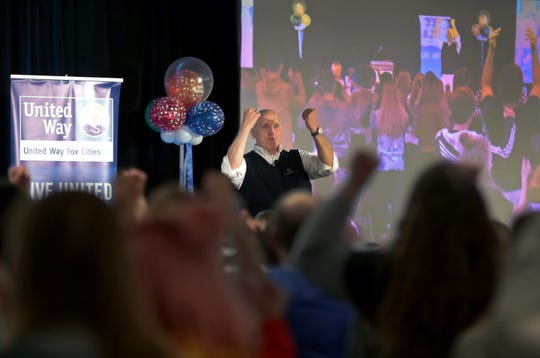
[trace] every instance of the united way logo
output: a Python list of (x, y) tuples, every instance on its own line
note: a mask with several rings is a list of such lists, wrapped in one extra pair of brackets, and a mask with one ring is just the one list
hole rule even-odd
[(108, 109), (101, 104), (94, 102), (85, 104), (78, 114), (77, 120), (79, 127), (87, 136), (92, 137), (99, 137), (104, 135), (108, 131), (111, 121), (110, 115)]

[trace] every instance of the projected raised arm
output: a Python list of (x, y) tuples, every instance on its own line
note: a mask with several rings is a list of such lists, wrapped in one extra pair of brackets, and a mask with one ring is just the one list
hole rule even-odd
[(494, 57), (497, 41), (497, 39), (501, 31), (501, 27), (491, 32), (488, 39), (488, 49), (482, 73), (481, 84), (481, 91), (482, 93), (481, 98), (483, 99), (488, 96), (493, 96), (492, 83), (493, 72), (494, 62)]
[[(458, 30), (455, 23), (455, 19), (453, 17), (450, 21), (451, 28), (449, 29), (449, 33), (452, 38), (455, 43), (456, 41), (456, 49), (459, 54), (460, 54), (462, 45), (461, 44), (461, 38)], [(450, 38), (449, 37), (449, 42), (450, 42)]]
[(312, 108), (308, 108), (303, 111), (302, 116), (305, 122), (308, 129), (313, 136), (317, 150), (317, 154), (320, 160), (325, 164), (331, 167), (333, 166), (334, 158), (334, 152), (333, 148), (331, 144), (328, 140), (322, 133), (317, 131), (320, 129), (317, 118), (317, 114), (316, 110)]
[(433, 38), (437, 38), (438, 36), (439, 30), (439, 26), (442, 20), (442, 18), (440, 17), (438, 18), (437, 18), (434, 31), (433, 36)]
[(525, 33), (525, 38), (529, 41), (531, 50), (532, 58), (533, 83), (530, 95), (535, 96), (540, 98), (540, 65), (538, 56), (537, 43), (537, 35), (535, 31), (528, 27)]
[(293, 95), (289, 97), (293, 106), (301, 106), (305, 103), (306, 99), (306, 95), (305, 88), (302, 76), (300, 71), (295, 70), (291, 68), (288, 70), (288, 74), (289, 82), (293, 85), (294, 91)]

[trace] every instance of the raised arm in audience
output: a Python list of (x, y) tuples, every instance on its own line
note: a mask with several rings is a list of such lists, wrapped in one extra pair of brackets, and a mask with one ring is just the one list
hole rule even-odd
[(535, 31), (530, 28), (527, 28), (525, 35), (530, 44), (532, 59), (532, 64), (533, 82), (530, 94), (530, 96), (535, 96), (540, 98), (540, 66), (537, 47), (537, 35)]
[(354, 208), (360, 193), (378, 166), (378, 158), (370, 151), (360, 151), (353, 158), (351, 164), (351, 170), (349, 178), (336, 194), (320, 206), (306, 221), (301, 228), (292, 250), (291, 260), (310, 280), (315, 282), (323, 289), (329, 293), (339, 297), (347, 298), (342, 276), (346, 261), (350, 253), (350, 248), (340, 238), (340, 234), (344, 227), (347, 218)]

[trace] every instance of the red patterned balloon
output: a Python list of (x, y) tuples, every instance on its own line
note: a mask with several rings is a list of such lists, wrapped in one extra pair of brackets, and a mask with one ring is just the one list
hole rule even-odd
[(188, 111), (193, 105), (202, 101), (204, 96), (205, 90), (203, 81), (197, 72), (185, 69), (179, 71), (173, 76), (169, 78), (166, 84), (166, 91), (167, 95), (179, 99), (186, 107)]
[(150, 120), (157, 128), (163, 131), (173, 131), (182, 126), (186, 119), (187, 110), (185, 105), (178, 99), (174, 97), (166, 96), (168, 97), (161, 97), (154, 102), (150, 110)]

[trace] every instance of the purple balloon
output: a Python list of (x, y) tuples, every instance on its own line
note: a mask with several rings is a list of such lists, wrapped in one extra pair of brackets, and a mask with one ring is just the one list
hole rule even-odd
[(188, 112), (185, 124), (194, 132), (203, 136), (209, 136), (218, 132), (224, 126), (224, 113), (220, 106), (213, 102), (209, 101), (203, 101), (194, 105)]

